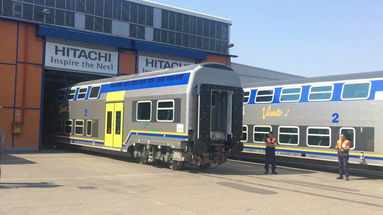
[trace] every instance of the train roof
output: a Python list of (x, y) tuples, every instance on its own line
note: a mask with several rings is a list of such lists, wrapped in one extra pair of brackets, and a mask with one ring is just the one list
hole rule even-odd
[(143, 73), (134, 74), (130, 75), (125, 75), (108, 78), (94, 80), (90, 81), (80, 82), (71, 86), (75, 86), (88, 85), (102, 83), (113, 82), (117, 82), (121, 81), (128, 80), (138, 79), (146, 77), (152, 77), (175, 73), (188, 72), (196, 71), (195, 68), (196, 70), (199, 66), (201, 70), (202, 69), (207, 67), (211, 68), (220, 69), (231, 71), (233, 71), (234, 70), (230, 67), (223, 64), (215, 63), (204, 63), (200, 64), (194, 64), (186, 66), (173, 68)]
[(302, 84), (308, 83), (323, 82), (336, 81), (347, 80), (364, 79), (383, 78), (383, 71), (375, 71), (371, 72), (357, 73), (346, 74), (323, 76), (314, 77), (302, 78), (293, 79), (278, 81), (272, 81), (259, 83), (249, 84), (244, 84), (244, 88), (260, 87), (271, 86), (281, 85)]

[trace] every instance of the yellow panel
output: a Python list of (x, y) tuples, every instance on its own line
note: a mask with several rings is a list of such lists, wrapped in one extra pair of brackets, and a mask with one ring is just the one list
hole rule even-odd
[(108, 147), (113, 147), (114, 121), (115, 116), (114, 109), (114, 103), (108, 103), (106, 104), (105, 119), (105, 140), (104, 145)]
[(122, 143), (123, 125), (123, 118), (124, 120), (123, 113), (123, 103), (114, 103), (115, 107), (114, 105), (115, 116), (114, 127), (113, 147), (116, 148), (122, 148)]
[(125, 92), (126, 91), (120, 91), (116, 92), (113, 92), (107, 93), (106, 100), (107, 102), (116, 101), (122, 101), (124, 100)]

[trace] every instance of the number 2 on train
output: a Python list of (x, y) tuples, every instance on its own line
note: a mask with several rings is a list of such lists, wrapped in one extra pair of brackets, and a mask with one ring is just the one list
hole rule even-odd
[(337, 113), (333, 113), (332, 116), (332, 123), (339, 123), (339, 114)]

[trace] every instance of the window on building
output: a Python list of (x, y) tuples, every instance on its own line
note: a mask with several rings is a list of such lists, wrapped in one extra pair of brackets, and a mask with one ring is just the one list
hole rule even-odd
[(100, 91), (100, 86), (96, 86), (92, 87), (89, 95), (89, 99), (94, 99), (98, 98)]
[(77, 89), (71, 89), (69, 92), (68, 96), (68, 100), (73, 100), (75, 96), (76, 90)]
[(340, 130), (339, 134), (343, 134), (342, 133), (346, 136), (344, 137), (351, 142), (350, 149), (355, 149), (356, 145), (356, 135), (355, 128), (350, 128), (342, 127), (344, 128), (340, 128)]
[(331, 129), (327, 127), (308, 127), (307, 130), (307, 145), (313, 147), (320, 147), (329, 148), (331, 145)]
[(55, 133), (60, 134), (58, 133), (62, 133), (63, 129), (63, 123), (62, 119), (57, 119), (55, 122)]
[(66, 120), (65, 123), (65, 133), (71, 135), (72, 133), (73, 120), (69, 119), (70, 120)]
[(92, 130), (93, 132), (92, 128), (93, 130), (92, 125), (93, 125), (92, 120), (87, 120), (86, 127), (86, 136), (92, 136)]
[(248, 140), (248, 126), (247, 125), (243, 125), (242, 130), (242, 136), (241, 141), (243, 142), (247, 142)]
[(280, 126), (279, 128), (278, 137), (279, 135), (278, 140), (280, 144), (293, 145), (298, 145), (299, 143), (299, 127), (293, 126)]
[(342, 98), (343, 100), (360, 99), (364, 99), (368, 97), (369, 96), (370, 88), (370, 83), (351, 83), (349, 84), (344, 84), (342, 94)]
[(79, 135), (83, 136), (84, 134), (84, 120), (80, 119), (76, 119), (75, 122), (75, 135)]
[(162, 122), (170, 122), (174, 121), (174, 100), (161, 100), (157, 102), (157, 121)]
[(299, 87), (295, 88), (283, 88), (281, 92), (281, 96), (280, 101), (283, 102), (295, 102), (300, 100), (301, 90), (301, 88)]
[(309, 94), (309, 101), (323, 101), (330, 100), (332, 96), (333, 89), (333, 85), (329, 85), (327, 86), (311, 86)]
[(255, 125), (253, 131), (253, 141), (256, 143), (265, 143), (267, 136), (272, 130), (272, 127), (270, 126), (265, 126)]
[(88, 88), (80, 88), (78, 93), (77, 98), (78, 100), (82, 100), (85, 99), (87, 92)]
[(137, 110), (136, 115), (136, 120), (139, 121), (151, 121), (151, 113), (152, 102), (150, 101), (138, 101), (136, 107)]
[(85, 11), (86, 13), (91, 14), (93, 15), (94, 13), (95, 4), (94, 6), (94, 0), (86, 0), (86, 4)]
[(249, 102), (250, 96), (250, 91), (244, 91), (243, 103), (246, 104)]
[(256, 97), (255, 101), (261, 103), (265, 103), (272, 102), (274, 95), (274, 89), (269, 89), (267, 90), (257, 90)]

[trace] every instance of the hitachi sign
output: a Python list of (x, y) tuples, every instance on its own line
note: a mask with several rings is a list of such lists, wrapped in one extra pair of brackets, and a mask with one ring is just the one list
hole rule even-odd
[(155, 57), (140, 55), (139, 54), (138, 67), (138, 73), (141, 73), (153, 71), (163, 69), (168, 69), (172, 68), (185, 66), (189, 65), (194, 64), (193, 59), (184, 59), (187, 61), (181, 60), (173, 60)]
[(99, 51), (92, 51), (76, 48), (61, 46), (55, 45), (55, 55), (60, 55), (64, 57), (75, 58), (88, 60), (97, 61), (107, 62), (111, 62), (111, 53), (107, 53)]

